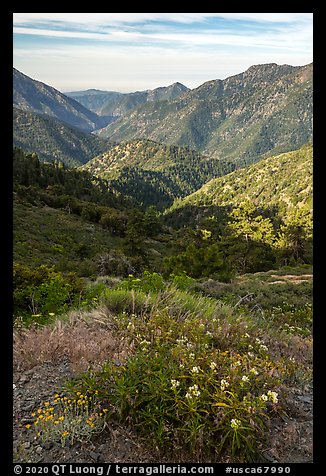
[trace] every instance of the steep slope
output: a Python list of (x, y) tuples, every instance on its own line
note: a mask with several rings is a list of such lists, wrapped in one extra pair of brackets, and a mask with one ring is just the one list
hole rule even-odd
[(138, 108), (130, 114), (100, 131), (100, 135), (118, 141), (136, 138), (148, 138), (168, 144), (175, 144), (190, 147), (204, 153), (221, 158), (248, 163), (259, 160), (264, 154), (283, 152), (299, 147), (312, 138), (312, 64), (300, 67), (286, 65), (266, 64), (253, 66), (243, 73), (226, 79), (210, 81), (174, 100), (149, 103)]
[(177, 200), (166, 214), (182, 214), (184, 209), (193, 208), (195, 214), (200, 216), (200, 210), (214, 206), (238, 206), (248, 200), (258, 208), (276, 207), (281, 214), (298, 208), (312, 210), (312, 191), (313, 185), (312, 180), (313, 150), (312, 145), (308, 144), (297, 150), (271, 157), (245, 168), (237, 170), (226, 176), (211, 180), (200, 189), (183, 199)]
[(17, 147), (21, 148), (27, 152), (35, 152), (39, 155), (40, 159), (50, 161), (59, 160), (70, 166), (77, 166), (85, 163), (94, 157), (108, 149), (110, 143), (90, 133), (83, 132), (79, 129), (69, 126), (51, 117), (41, 115), (31, 112), (24, 111), (14, 108), (13, 111), (13, 145)]
[(173, 146), (168, 146), (148, 140), (136, 140), (119, 144), (92, 160), (80, 168), (102, 179), (110, 180), (115, 189), (131, 197), (141, 205), (155, 205), (160, 208), (170, 206), (175, 197), (182, 197), (196, 190), (211, 178), (220, 176), (230, 172), (235, 168), (229, 163), (206, 157), (188, 148)]
[(173, 100), (190, 90), (182, 84), (177, 82), (167, 87), (160, 87), (153, 90), (139, 91), (131, 93), (123, 93), (108, 91), (101, 91), (92, 89), (84, 91), (70, 92), (66, 93), (66, 95), (75, 99), (87, 108), (101, 116), (116, 119), (122, 116), (132, 109), (143, 104), (160, 100)]
[(45, 115), (51, 116), (68, 124), (86, 131), (92, 131), (102, 127), (107, 123), (93, 112), (88, 110), (78, 102), (73, 99), (66, 96), (55, 89), (41, 82), (34, 80), (13, 68), (13, 105), (20, 109)]

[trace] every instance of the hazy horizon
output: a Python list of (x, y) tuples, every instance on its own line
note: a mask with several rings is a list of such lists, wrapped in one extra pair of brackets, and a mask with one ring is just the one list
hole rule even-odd
[(240, 73), (255, 64), (275, 63), (301, 66), (313, 62), (312, 23), (313, 13), (104, 13), (13, 13), (13, 63), (15, 68), (34, 79), (50, 85), (63, 92), (78, 91), (92, 89), (125, 93), (157, 88), (179, 82), (192, 89), (210, 80), (221, 79)]

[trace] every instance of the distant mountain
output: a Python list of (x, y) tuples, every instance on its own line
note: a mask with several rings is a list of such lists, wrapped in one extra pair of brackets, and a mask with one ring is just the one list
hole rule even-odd
[(160, 87), (153, 90), (140, 91), (129, 93), (121, 93), (109, 91), (105, 91), (90, 89), (91, 90), (72, 92), (67, 92), (66, 95), (75, 99), (81, 103), (84, 106), (101, 116), (110, 117), (114, 120), (122, 116), (132, 109), (143, 104), (160, 100), (173, 100), (179, 97), (190, 89), (178, 82), (175, 83), (166, 87)]
[(135, 140), (115, 145), (106, 152), (86, 163), (81, 169), (86, 170), (95, 176), (104, 179), (109, 180), (115, 189), (144, 206), (155, 205), (161, 208), (171, 205), (174, 199), (178, 197), (183, 197), (196, 190), (213, 177), (217, 177), (230, 172), (235, 168), (232, 164), (204, 156), (188, 148), (176, 146), (169, 146), (149, 140)]
[(190, 147), (203, 153), (217, 157), (247, 164), (258, 160), (265, 156), (290, 150), (301, 146), (312, 138), (312, 64), (300, 67), (272, 64), (251, 66), (247, 71), (223, 80), (209, 81), (175, 99), (146, 103), (100, 131), (99, 135), (118, 142), (139, 138), (145, 138), (164, 143)]
[(313, 183), (312, 179), (313, 169), (313, 148), (310, 143), (299, 149), (261, 160), (257, 163), (245, 168), (239, 169), (225, 176), (211, 180), (198, 190), (192, 194), (175, 202), (171, 208), (167, 211), (167, 215), (174, 215), (177, 222), (184, 214), (188, 217), (199, 217), (212, 207), (238, 206), (248, 200), (258, 208), (275, 208), (280, 216), (284, 216), (291, 210), (299, 209), (312, 210)]
[(34, 80), (13, 68), (13, 105), (22, 110), (45, 115), (53, 117), (74, 127), (87, 131), (93, 131), (102, 127), (108, 123), (93, 112), (87, 109), (78, 102), (73, 99), (68, 97), (50, 86), (38, 81)]
[(28, 152), (36, 152), (42, 160), (50, 161), (59, 160), (70, 166), (77, 166), (85, 163), (99, 154), (107, 150), (110, 146), (109, 142), (98, 137), (93, 134), (85, 132), (67, 125), (51, 117), (38, 114), (13, 108), (13, 145), (22, 149)]

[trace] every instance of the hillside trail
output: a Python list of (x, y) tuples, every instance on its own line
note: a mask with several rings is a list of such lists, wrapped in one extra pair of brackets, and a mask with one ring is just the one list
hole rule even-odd
[[(15, 369), (13, 384), (13, 425), (14, 453), (13, 457), (15, 462), (50, 463), (102, 463), (106, 462), (117, 463), (163, 463), (198, 462), (196, 461), (181, 461), (177, 458), (173, 460), (148, 447), (127, 427), (111, 424), (100, 434), (93, 438), (91, 442), (77, 442), (71, 446), (62, 447), (60, 443), (49, 443), (41, 444), (34, 439), (34, 432), (24, 426), (30, 422), (32, 412), (38, 408), (46, 401), (51, 401), (53, 397), (62, 387), (66, 380), (75, 376), (68, 359), (63, 357), (59, 362), (44, 362), (35, 366), (29, 370)], [(312, 389), (307, 387), (304, 391), (293, 390), (289, 396), (289, 403), (292, 413), (286, 417), (279, 418), (270, 428), (268, 446), (262, 456), (266, 459), (260, 462), (279, 463), (293, 463), (312, 462), (312, 437), (313, 427), (312, 418), (313, 406)], [(199, 461), (203, 463), (210, 463), (219, 461)], [(218, 462), (232, 462), (230, 459)]]

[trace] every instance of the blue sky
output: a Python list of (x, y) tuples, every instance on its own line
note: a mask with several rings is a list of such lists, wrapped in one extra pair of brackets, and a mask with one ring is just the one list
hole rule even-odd
[(208, 80), (225, 78), (244, 71), (253, 64), (271, 63), (303, 65), (313, 61), (313, 13), (13, 13), (13, 35), (14, 39), (13, 60), (14, 67), (33, 78), (46, 83), (64, 92), (93, 88), (126, 92), (149, 89), (168, 85), (178, 81), (191, 88), (196, 87)]

